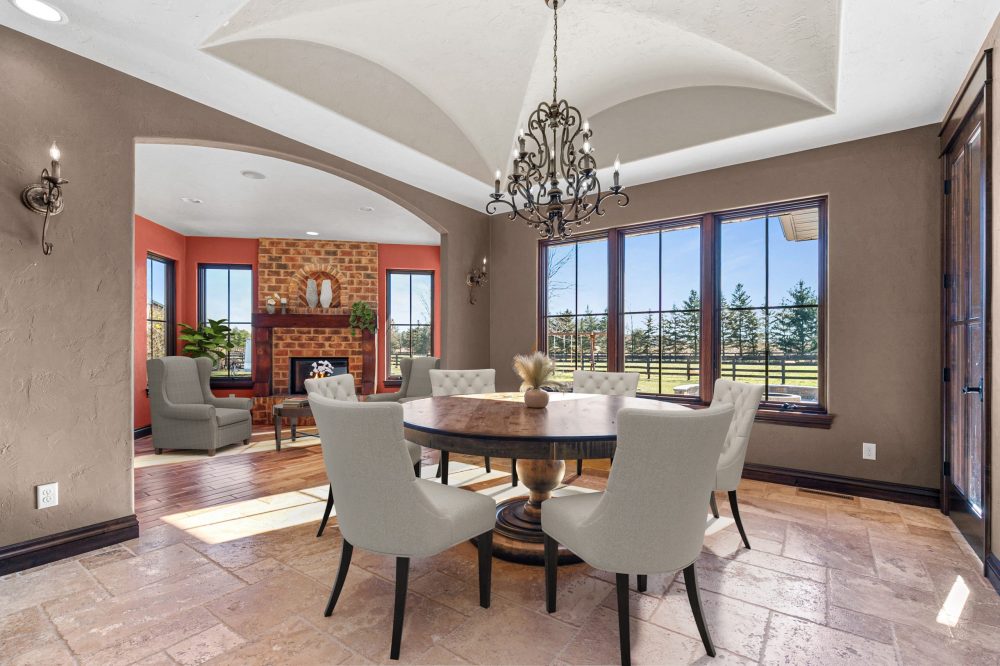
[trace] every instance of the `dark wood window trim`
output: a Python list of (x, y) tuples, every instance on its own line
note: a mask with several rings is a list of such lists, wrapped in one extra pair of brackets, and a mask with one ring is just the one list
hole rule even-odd
[[(199, 325), (207, 321), (205, 311), (206, 297), (205, 292), (206, 286), (205, 273), (207, 269), (240, 270), (245, 270), (250, 272), (252, 278), (253, 267), (249, 264), (198, 263), (198, 293), (197, 312)], [(221, 377), (212, 377), (210, 381), (210, 387), (223, 389), (230, 388), (245, 389), (254, 387), (253, 374), (245, 378)], [(250, 340), (253, 345), (253, 337), (252, 322), (235, 322), (251, 327)], [(230, 310), (228, 300), (232, 295), (227, 292), (227, 314)], [(254, 354), (251, 350), (251, 359)], [(255, 294), (251, 294), (252, 300)]]
[[(387, 387), (401, 387), (402, 379), (399, 375), (390, 375), (391, 361), (391, 346), (389, 342), (391, 334), (391, 292), (390, 283), (392, 275), (425, 275), (430, 277), (430, 315), (429, 332), (430, 356), (434, 356), (435, 352), (434, 338), (436, 325), (435, 318), (435, 272), (430, 270), (387, 269), (385, 282), (386, 304), (385, 315), (386, 319), (385, 334), (385, 374), (383, 385)], [(410, 306), (412, 319), (412, 283), (411, 281), (410, 296)], [(412, 321), (407, 324), (412, 326)]]
[(835, 417), (827, 412), (826, 378), (827, 356), (826, 332), (827, 294), (827, 253), (828, 199), (822, 196), (736, 209), (708, 212), (698, 215), (623, 226), (580, 234), (564, 240), (539, 241), (538, 258), (536, 341), (539, 349), (547, 350), (547, 303), (546, 284), (548, 247), (604, 238), (608, 240), (608, 317), (608, 371), (617, 371), (623, 366), (624, 350), (622, 311), (623, 242), (626, 235), (648, 230), (669, 228), (701, 221), (701, 329), (699, 397), (670, 396), (642, 394), (644, 397), (699, 406), (711, 403), (715, 377), (719, 377), (721, 294), (720, 230), (723, 219), (736, 215), (771, 214), (815, 205), (819, 208), (818, 343), (818, 404), (800, 405), (793, 403), (763, 402), (758, 410), (756, 421), (765, 423), (829, 429)]
[[(165, 328), (166, 356), (176, 355), (177, 326), (176, 321), (176, 264), (174, 260), (152, 253), (147, 253), (147, 272), (146, 279), (148, 284), (150, 279), (149, 270), (149, 261), (156, 262), (163, 264), (165, 268), (165, 301), (164, 305), (165, 317), (163, 321)], [(152, 322), (148, 309), (149, 305), (147, 296), (146, 309), (147, 307), (146, 318), (147, 322)], [(147, 358), (149, 358), (151, 340), (147, 336)]]

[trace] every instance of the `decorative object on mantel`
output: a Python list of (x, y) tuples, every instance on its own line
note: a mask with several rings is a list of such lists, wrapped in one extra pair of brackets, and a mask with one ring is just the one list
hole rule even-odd
[(513, 368), (522, 381), (520, 388), (524, 393), (524, 402), (527, 407), (536, 409), (545, 408), (549, 401), (549, 394), (542, 388), (560, 388), (562, 384), (550, 378), (556, 370), (555, 363), (546, 354), (536, 351), (531, 354), (523, 355), (516, 355), (513, 360)]
[(307, 280), (306, 291), (306, 299), (308, 307), (315, 308), (319, 302), (319, 297), (317, 287), (317, 281), (311, 278)]
[(325, 378), (329, 376), (333, 376), (335, 372), (334, 368), (330, 361), (326, 360), (317, 361), (312, 363), (312, 370), (309, 376), (311, 378)]
[(280, 297), (281, 314), (287, 314), (287, 298), (285, 297)]
[(212, 360), (215, 365), (225, 357), (228, 351), (234, 349), (237, 345), (231, 338), (232, 329), (226, 324), (226, 319), (209, 320), (208, 323), (193, 327), (182, 323), (178, 325), (182, 331), (178, 338), (186, 343), (183, 350), (186, 355), (193, 358), (206, 357)]
[(482, 268), (475, 268), (467, 275), (466, 284), (469, 288), (469, 304), (476, 304), (476, 289), (486, 284), (488, 280), (488, 276), (486, 268), (487, 264), (487, 258), (483, 257)]
[(329, 308), (333, 300), (332, 281), (328, 279), (324, 279), (321, 284), (320, 299), (320, 303), (323, 308)]
[[(628, 205), (630, 199), (619, 184), (619, 159), (614, 162), (614, 184), (608, 192), (602, 192), (590, 141), (592, 131), (578, 109), (558, 98), (558, 8), (568, 0), (544, 0), (554, 11), (553, 76), (552, 102), (541, 102), (529, 117), (527, 133), (521, 128), (511, 170), (504, 192), (501, 191), (501, 170), (496, 171), (495, 190), (485, 212), (491, 215), (501, 211), (501, 205), (510, 207), (509, 220), (520, 218), (546, 239), (563, 239), (571, 235), (573, 228), (589, 222), (592, 215), (604, 216), (602, 204), (612, 196), (620, 207)], [(578, 149), (575, 144), (579, 140), (583, 143)]]
[(280, 298), (276, 292), (273, 296), (269, 296), (266, 300), (266, 310), (268, 314), (274, 314), (276, 310), (276, 304)]
[(349, 324), (352, 329), (352, 335), (356, 335), (358, 330), (375, 333), (377, 327), (375, 315), (374, 311), (368, 303), (364, 301), (357, 301), (352, 304), (349, 319)]
[(60, 150), (54, 141), (49, 150), (51, 161), (51, 173), (48, 168), (42, 170), (39, 183), (29, 185), (22, 190), (21, 197), (22, 203), (30, 210), (43, 216), (41, 240), (43, 255), (51, 255), (54, 245), (46, 240), (49, 218), (60, 214), (64, 208), (64, 200), (62, 196), (61, 186), (69, 182), (61, 177)]

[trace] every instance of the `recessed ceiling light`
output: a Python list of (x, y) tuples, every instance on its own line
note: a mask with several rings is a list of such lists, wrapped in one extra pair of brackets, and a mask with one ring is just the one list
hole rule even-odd
[(319, 234), (319, 232), (311, 231), (305, 231), (306, 235), (313, 236), (318, 236)]
[(64, 23), (68, 20), (63, 12), (55, 7), (39, 0), (11, 0), (11, 3), (18, 9), (32, 17), (40, 20), (52, 23)]
[(370, 206), (363, 206), (358, 210), (365, 212), (372, 212), (376, 209)]
[(181, 200), (186, 203), (195, 204), (200, 204), (204, 202), (200, 199), (195, 197), (190, 197), (184, 196), (186, 197), (181, 197)]
[(259, 180), (262, 179), (266, 179), (267, 176), (264, 174), (256, 171), (250, 170), (243, 170), (240, 174), (249, 179), (255, 179)]

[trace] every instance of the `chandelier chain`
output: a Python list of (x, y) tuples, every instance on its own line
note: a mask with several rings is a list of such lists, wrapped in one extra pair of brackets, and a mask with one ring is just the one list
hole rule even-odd
[(558, 14), (559, 0), (554, 0), (554, 29), (553, 52), (553, 105), (557, 102), (558, 98), (557, 94), (558, 74), (558, 60), (557, 56), (558, 38)]

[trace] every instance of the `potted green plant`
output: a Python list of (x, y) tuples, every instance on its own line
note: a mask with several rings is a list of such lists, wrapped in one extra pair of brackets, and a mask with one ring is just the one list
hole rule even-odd
[(356, 335), (358, 330), (375, 333), (377, 327), (375, 313), (371, 306), (366, 301), (356, 301), (351, 306), (349, 324), (352, 329), (352, 335)]
[(207, 323), (194, 327), (181, 323), (179, 325), (181, 332), (179, 339), (185, 342), (183, 351), (186, 355), (194, 358), (205, 357), (211, 359), (215, 365), (225, 357), (228, 352), (238, 346), (231, 339), (232, 330), (226, 323), (227, 319), (209, 319)]
[(532, 408), (545, 408), (549, 401), (549, 394), (542, 388), (561, 388), (561, 383), (551, 379), (556, 369), (555, 363), (545, 353), (535, 351), (531, 354), (514, 356), (513, 368), (522, 381), (520, 388), (524, 393), (524, 401), (526, 406)]

